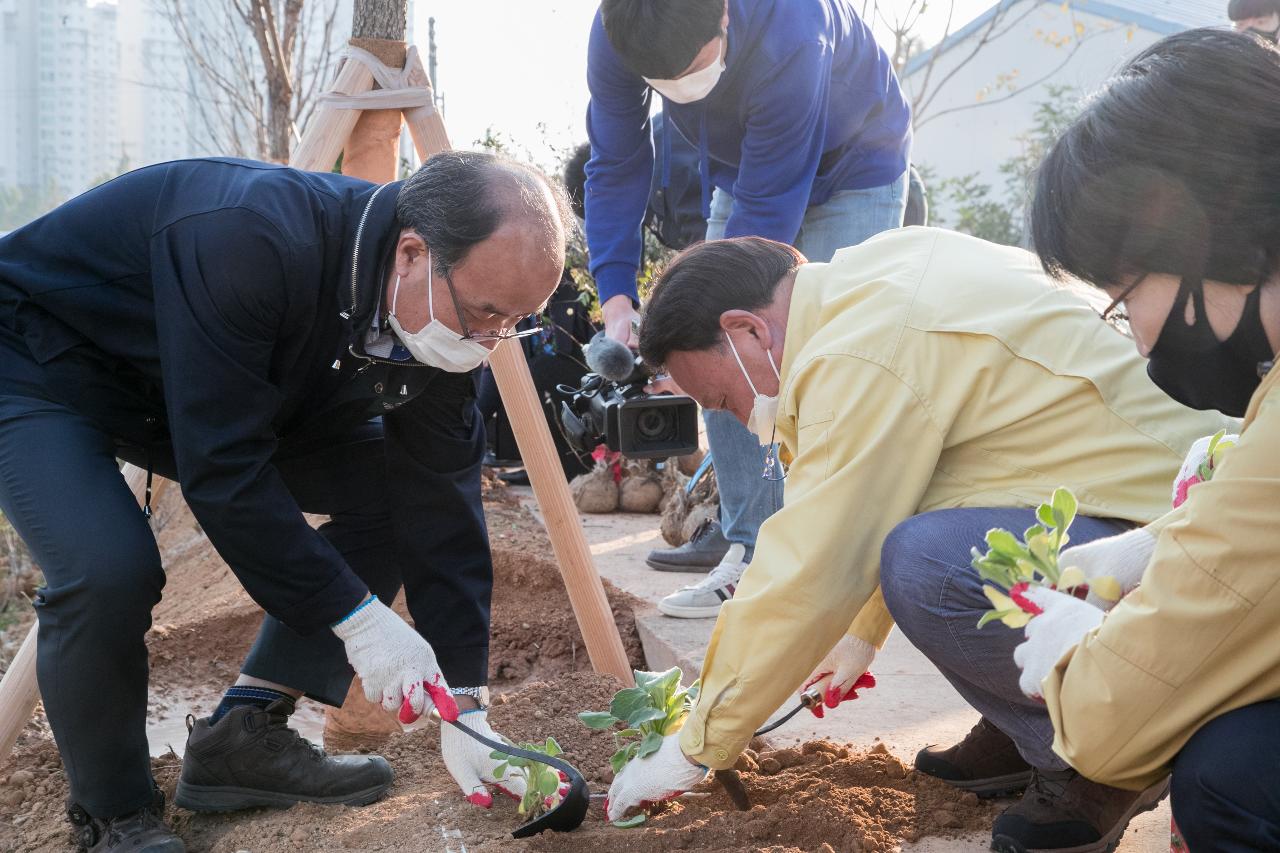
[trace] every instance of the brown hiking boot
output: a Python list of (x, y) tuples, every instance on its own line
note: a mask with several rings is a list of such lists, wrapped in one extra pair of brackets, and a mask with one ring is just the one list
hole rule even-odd
[(1023, 798), (1000, 815), (994, 823), (992, 849), (1001, 853), (1034, 853), (1039, 850), (1057, 853), (1108, 853), (1115, 849), (1130, 821), (1135, 815), (1155, 808), (1168, 792), (1169, 782), (1167, 778), (1140, 792), (1118, 789), (1090, 781), (1073, 770), (1037, 771)]
[(380, 799), (392, 785), (393, 773), (389, 764), (379, 756), (352, 755), (330, 756), (287, 726), (294, 707), (293, 701), (281, 698), (264, 709), (249, 704), (231, 709), (215, 724), (188, 717), (189, 735), (174, 804), (193, 811), (227, 811), (260, 806), (288, 807), (298, 802), (362, 806)]
[(930, 746), (920, 751), (915, 758), (915, 767), (918, 771), (943, 780), (956, 787), (984, 798), (996, 797), (1016, 793), (1024, 789), (1031, 780), (1033, 769), (1020, 755), (1012, 740), (983, 717), (962, 741), (946, 749)]

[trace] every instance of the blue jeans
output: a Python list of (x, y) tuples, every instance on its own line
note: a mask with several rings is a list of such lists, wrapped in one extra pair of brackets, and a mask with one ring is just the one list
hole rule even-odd
[[(783, 499), (783, 482), (762, 480), (766, 448), (729, 412), (704, 410), (703, 416), (719, 489), (721, 526), (728, 541), (745, 545), (747, 561), (752, 557), (759, 528), (767, 518), (781, 507)], [(794, 245), (812, 262), (829, 262), (838, 249), (857, 244), (881, 232), (901, 227), (906, 203), (907, 177), (906, 172), (897, 182), (876, 188), (835, 193), (825, 204), (809, 207)], [(717, 188), (713, 194), (706, 240), (722, 239), (733, 206), (733, 196)]]
[(1181, 750), (1173, 765), (1171, 800), (1175, 820), (1190, 850), (1229, 853), (1263, 850), (1280, 850), (1280, 700), (1271, 700), (1229, 711), (1202, 726)]
[[(983, 582), (970, 563), (972, 546), (985, 549), (985, 533), (994, 526), (1020, 533), (1035, 522), (1034, 510), (1014, 508), (962, 508), (935, 511), (906, 519), (887, 536), (882, 546), (880, 583), (886, 604), (900, 630), (939, 670), (968, 703), (1014, 741), (1022, 757), (1034, 767), (1045, 770), (1062, 770), (1068, 766), (1052, 750), (1054, 728), (1043, 703), (1024, 696), (1018, 686), (1020, 672), (1013, 661), (1013, 649), (1024, 640), (1024, 633), (994, 622), (979, 630), (976, 624), (991, 605), (982, 592)], [(1128, 522), (1081, 516), (1071, 525), (1071, 543), (1080, 544), (1128, 530)]]

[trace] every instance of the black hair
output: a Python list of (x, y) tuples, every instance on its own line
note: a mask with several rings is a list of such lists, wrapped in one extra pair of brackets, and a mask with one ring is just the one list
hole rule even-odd
[(545, 233), (550, 245), (558, 241), (562, 244), (573, 225), (568, 200), (563, 189), (551, 181), (538, 169), (501, 155), (482, 151), (449, 151), (432, 156), (403, 184), (397, 196), (396, 211), (400, 227), (413, 229), (430, 248), (436, 273), (444, 276), (463, 262), (472, 247), (489, 238), (511, 216), (526, 217)]
[(721, 23), (725, 8), (725, 0), (602, 0), (601, 11), (606, 35), (623, 62), (634, 74), (653, 79), (673, 79), (683, 72), (707, 43), (721, 34)]
[(564, 165), (563, 179), (564, 185), (574, 212), (578, 218), (585, 219), (585, 185), (586, 181), (585, 168), (591, 156), (591, 148), (590, 143), (582, 143), (574, 151)]
[(1242, 285), (1258, 284), (1275, 270), (1280, 247), (1280, 50), (1256, 36), (1222, 29), (1194, 29), (1160, 40), (1128, 63), (1088, 104), (1049, 152), (1039, 171), (1032, 213), (1033, 241), (1045, 270), (1056, 277), (1072, 275), (1098, 286), (1117, 285), (1126, 276), (1165, 272), (1193, 282), (1208, 279)]
[(802, 254), (790, 245), (758, 237), (741, 237), (698, 244), (679, 254), (662, 272), (646, 304), (639, 334), (639, 349), (644, 361), (660, 369), (673, 351), (699, 351), (722, 345), (721, 314), (732, 309), (754, 311), (771, 304), (780, 281), (807, 261)]
[(1228, 18), (1233, 21), (1239, 21), (1252, 18), (1265, 17), (1275, 13), (1280, 13), (1280, 0), (1230, 0), (1227, 11)]

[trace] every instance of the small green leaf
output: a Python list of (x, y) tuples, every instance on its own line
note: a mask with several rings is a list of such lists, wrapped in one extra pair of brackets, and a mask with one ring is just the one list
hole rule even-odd
[(638, 757), (642, 758), (654, 753), (661, 747), (663, 740), (663, 734), (659, 731), (657, 732), (649, 732), (639, 744)]
[(500, 752), (496, 750), (490, 751), (489, 757), (494, 760), (501, 761), (505, 761), (508, 756), (504, 753)]
[(547, 756), (553, 757), (558, 756), (563, 754), (563, 750), (555, 739), (549, 736), (546, 741), (544, 748), (544, 751)]
[(613, 698), (610, 707), (610, 712), (614, 717), (627, 722), (634, 726), (638, 723), (634, 715), (638, 715), (645, 710), (656, 710), (649, 694), (645, 689), (638, 687), (632, 687), (618, 691)]
[(629, 745), (621, 748), (611, 755), (610, 760), (610, 764), (612, 769), (615, 774), (619, 773), (628, 760)]
[(577, 717), (588, 727), (597, 730), (601, 730), (606, 729), (621, 721), (611, 713), (607, 712), (580, 712)]
[(979, 629), (992, 622), (1000, 620), (1009, 611), (989, 610), (984, 613), (980, 619), (977, 625)]
[(1060, 515), (1062, 519), (1057, 526), (1064, 534), (1071, 525), (1077, 513), (1078, 503), (1073, 493), (1065, 487), (1060, 487), (1054, 491), (1052, 501), (1055, 519)]
[(645, 822), (647, 816), (643, 811), (629, 818), (617, 820), (612, 822), (613, 826), (623, 829), (637, 827)]
[(543, 796), (550, 796), (558, 793), (560, 782), (558, 775), (551, 773), (541, 773), (536, 783), (536, 790)]
[[(1055, 527), (1057, 523), (1053, 512), (1053, 508), (1047, 503), (1042, 503), (1038, 508), (1036, 514), (1040, 523), (1046, 527)], [(1028, 542), (1031, 537), (1030, 533), (1025, 538)]]
[(619, 738), (634, 737), (642, 734), (641, 730), (637, 728), (627, 728), (615, 733), (615, 736)]
[(647, 726), (655, 721), (662, 721), (666, 716), (666, 711), (661, 708), (650, 708), (639, 709), (628, 718), (628, 722), (633, 728), (638, 726), (643, 729)]
[(997, 553), (1016, 558), (1022, 556), (1026, 550), (1009, 531), (996, 528), (989, 531), (986, 535), (986, 540), (991, 549)]

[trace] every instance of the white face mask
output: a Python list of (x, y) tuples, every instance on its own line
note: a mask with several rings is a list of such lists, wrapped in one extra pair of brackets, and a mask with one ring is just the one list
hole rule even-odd
[(676, 79), (656, 79), (644, 78), (647, 83), (672, 103), (685, 104), (703, 99), (714, 89), (726, 67), (724, 60), (726, 37), (722, 35), (720, 52), (717, 60), (705, 68)]
[(388, 321), (396, 335), (417, 361), (451, 373), (466, 373), (478, 367), (490, 354), (490, 350), (476, 341), (462, 339), (459, 334), (434, 318), (432, 284), (432, 259), (429, 251), (428, 258), (428, 303), (430, 320), (423, 328), (412, 334), (406, 332), (401, 326), (395, 314), (400, 280), (398, 275), (392, 294)]
[[(758, 392), (736, 350), (731, 337), (725, 335), (731, 350), (754, 396), (753, 406), (746, 425), (748, 430), (756, 436), (762, 446), (772, 444), (776, 417), (779, 406), (779, 396), (765, 396)], [(780, 383), (780, 375), (770, 351), (766, 351), (771, 366)]]

